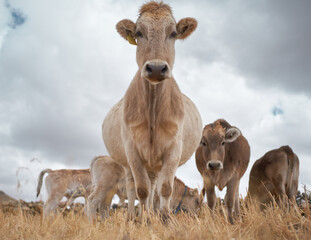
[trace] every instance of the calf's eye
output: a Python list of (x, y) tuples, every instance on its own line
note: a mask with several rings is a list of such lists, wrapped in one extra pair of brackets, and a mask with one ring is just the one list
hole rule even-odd
[(137, 36), (135, 37), (143, 37), (142, 33), (139, 31), (137, 31), (135, 35)]

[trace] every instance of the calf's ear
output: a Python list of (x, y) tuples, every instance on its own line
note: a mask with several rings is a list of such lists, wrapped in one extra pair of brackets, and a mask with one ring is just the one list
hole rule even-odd
[(136, 45), (135, 35), (136, 25), (135, 23), (128, 19), (123, 19), (117, 23), (116, 28), (119, 34), (131, 44)]
[(177, 39), (184, 39), (188, 37), (196, 28), (198, 23), (197, 23), (196, 19), (192, 18), (183, 18), (178, 22), (176, 26), (177, 32)]
[(226, 132), (225, 138), (225, 142), (232, 142), (236, 140), (241, 134), (240, 130), (238, 128), (232, 127), (233, 128), (229, 128)]

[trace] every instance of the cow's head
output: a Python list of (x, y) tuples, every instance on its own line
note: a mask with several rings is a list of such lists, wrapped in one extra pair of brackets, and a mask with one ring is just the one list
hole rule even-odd
[(175, 43), (176, 39), (184, 39), (190, 35), (197, 27), (197, 21), (192, 18), (182, 18), (177, 24), (172, 14), (172, 11), (170, 7), (162, 2), (151, 1), (141, 7), (136, 24), (130, 20), (126, 19), (120, 21), (116, 27), (120, 35), (132, 44), (137, 45), (136, 59), (143, 78), (154, 84), (156, 84), (172, 77), (171, 71), (174, 63), (175, 53)]
[(197, 188), (195, 189), (188, 188), (186, 192), (184, 197), (182, 199), (180, 208), (185, 212), (196, 213), (199, 209), (201, 206), (203, 201), (203, 197), (199, 194), (199, 192)]
[(224, 169), (224, 164), (226, 144), (235, 141), (241, 134), (240, 130), (234, 127), (229, 128), (227, 129), (222, 126), (217, 120), (216, 122), (205, 126), (203, 130), (200, 146), (202, 147), (203, 158), (206, 165), (206, 170), (211, 174), (216, 174), (220, 170)]

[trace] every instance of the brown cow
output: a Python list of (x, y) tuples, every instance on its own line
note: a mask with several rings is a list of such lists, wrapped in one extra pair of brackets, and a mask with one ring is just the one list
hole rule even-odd
[(204, 189), (203, 194), (204, 196), (205, 191), (207, 195), (208, 205), (211, 210), (214, 210), (216, 204), (215, 185), (221, 190), (226, 186), (227, 190), (225, 198), (225, 202), (228, 212), (228, 216), (231, 223), (233, 223), (233, 206), (236, 215), (239, 215), (239, 185), (241, 177), (243, 176), (248, 166), (250, 157), (250, 148), (248, 142), (237, 127), (232, 127), (226, 120), (219, 119), (214, 122), (204, 127), (200, 144), (196, 151), (196, 164), (199, 171), (203, 178)]
[(202, 126), (201, 117), (194, 103), (181, 92), (171, 72), (174, 64), (175, 52), (174, 46), (176, 39), (183, 39), (187, 37), (196, 29), (197, 21), (192, 18), (183, 18), (176, 24), (170, 7), (162, 2), (151, 1), (141, 7), (136, 24), (130, 20), (124, 19), (117, 24), (117, 30), (122, 37), (137, 45), (136, 58), (139, 69), (124, 96), (108, 113), (102, 125), (103, 140), (110, 155), (117, 162), (124, 166), (126, 170), (127, 192), (129, 199), (129, 205), (128, 212), (130, 217), (134, 216), (135, 189), (140, 203), (140, 220), (144, 209), (149, 213), (149, 205), (152, 205), (155, 187), (160, 197), (160, 211), (164, 217), (169, 210), (169, 204), (173, 189), (174, 177), (177, 167), (185, 163), (191, 156), (199, 143)]
[(90, 193), (91, 182), (90, 169), (63, 169), (59, 170), (43, 169), (39, 175), (37, 189), (37, 198), (39, 195), (41, 190), (44, 174), (48, 172), (48, 176), (45, 179), (45, 183), (48, 195), (48, 199), (46, 201), (44, 205), (43, 212), (45, 217), (51, 213), (54, 213), (58, 205), (63, 197), (67, 197), (67, 201), (66, 205), (70, 205), (77, 197), (85, 197), (85, 203), (87, 202), (87, 198)]
[(299, 160), (296, 154), (292, 150), (289, 146), (282, 146), (278, 149), (275, 149), (268, 152), (262, 157), (255, 162), (250, 172), (248, 193), (246, 198), (252, 198), (255, 202), (260, 204), (260, 208), (263, 209), (265, 204), (269, 203), (272, 199), (273, 196), (281, 207), (281, 203), (288, 205), (286, 200), (293, 200), (297, 193), (298, 186), (299, 168)]
[[(87, 213), (90, 220), (94, 220), (97, 208), (100, 208), (100, 214), (102, 219), (109, 215), (109, 210), (113, 196), (117, 194), (120, 199), (120, 205), (127, 199), (126, 188), (126, 181), (125, 172), (122, 166), (117, 163), (109, 156), (98, 156), (93, 159), (91, 165), (92, 190), (88, 200), (87, 208)], [(198, 189), (192, 189), (186, 186), (182, 181), (175, 177), (174, 180), (174, 187), (172, 197), (170, 203), (170, 209), (176, 212), (182, 209), (183, 211), (195, 213), (201, 205), (202, 199), (199, 194)], [(155, 192), (154, 203), (153, 201), (154, 210), (158, 210), (160, 206), (160, 201), (159, 196)]]

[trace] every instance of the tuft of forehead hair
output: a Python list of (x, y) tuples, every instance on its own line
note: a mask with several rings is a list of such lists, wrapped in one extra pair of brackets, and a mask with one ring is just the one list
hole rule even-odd
[(224, 133), (228, 127), (229, 128), (230, 128), (230, 124), (226, 121), (223, 119), (219, 119), (214, 122), (205, 126), (204, 129), (206, 131), (211, 131), (215, 132)]
[(157, 2), (159, 1), (151, 1), (147, 3), (143, 5), (142, 5), (139, 11), (139, 16), (146, 12), (149, 12), (153, 14), (158, 15), (165, 12), (165, 13), (169, 12), (168, 13), (172, 14), (172, 10), (170, 6), (164, 3), (162, 2), (164, 1)]

